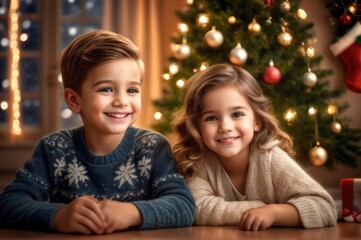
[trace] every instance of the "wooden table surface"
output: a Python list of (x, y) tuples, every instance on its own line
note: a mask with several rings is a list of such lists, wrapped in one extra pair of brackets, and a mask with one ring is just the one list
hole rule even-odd
[(197, 226), (185, 228), (160, 229), (156, 230), (147, 230), (127, 231), (119, 232), (107, 235), (94, 235), (88, 236), (72, 234), (49, 233), (24, 231), (5, 229), (0, 229), (0, 239), (9, 239), (13, 240), (22, 239), (44, 239), (48, 240), (67, 239), (74, 239), (78, 240), (85, 239), (120, 240), (124, 239), (128, 240), (135, 239), (200, 239), (204, 239), (208, 240), (215, 239), (228, 240), (237, 239), (241, 240), (252, 239), (267, 239), (288, 240), (292, 239), (323, 240), (361, 239), (361, 224), (357, 223), (347, 223), (341, 222), (332, 227), (315, 229), (287, 228), (271, 228), (265, 231), (251, 232), (253, 231), (242, 231), (236, 227), (229, 227)]

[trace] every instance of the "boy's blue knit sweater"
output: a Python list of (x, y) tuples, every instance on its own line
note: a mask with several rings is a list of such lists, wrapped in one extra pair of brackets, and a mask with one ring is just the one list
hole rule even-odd
[(45, 137), (40, 142), (35, 149), (33, 155), (17, 173), (15, 180), (7, 186), (0, 196), (0, 226), (21, 229), (27, 229), (45, 231), (50, 231), (52, 219), (57, 210), (78, 197), (85, 195), (90, 195), (100, 200), (108, 199), (126, 202), (131, 202), (137, 206), (143, 218), (143, 223), (140, 228), (144, 229), (188, 226), (193, 223), (195, 207), (194, 200), (182, 176), (176, 172), (174, 159), (172, 155), (170, 145), (162, 135), (153, 132), (132, 127), (128, 128), (120, 145), (110, 154), (103, 156), (93, 155), (87, 148), (83, 139), (83, 126), (75, 129), (61, 131)]

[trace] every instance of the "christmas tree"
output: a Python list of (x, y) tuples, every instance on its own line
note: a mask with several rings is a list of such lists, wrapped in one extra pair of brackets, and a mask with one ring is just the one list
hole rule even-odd
[(305, 165), (312, 163), (317, 166), (323, 165), (331, 168), (336, 164), (341, 164), (352, 167), (360, 167), (361, 143), (361, 129), (351, 129), (348, 125), (350, 120), (341, 116), (348, 104), (342, 104), (337, 101), (344, 91), (337, 89), (330, 89), (327, 77), (333, 74), (331, 70), (319, 68), (322, 58), (313, 46), (316, 39), (312, 31), (313, 23), (307, 21), (307, 13), (298, 6), (300, 1), (292, 0), (276, 1), (268, 0), (264, 1), (228, 0), (193, 0), (188, 2), (188, 9), (176, 13), (179, 18), (178, 29), (179, 35), (172, 38), (173, 43), (171, 47), (173, 55), (169, 57), (169, 65), (165, 70), (163, 77), (166, 81), (162, 98), (153, 102), (158, 111), (153, 128), (165, 134), (172, 132), (172, 122), (174, 115), (182, 106), (185, 90), (184, 85), (188, 78), (196, 72), (213, 64), (226, 62), (245, 68), (258, 80), (265, 93), (272, 101), (274, 111), (284, 129), (292, 136), (297, 154), (296, 160)]

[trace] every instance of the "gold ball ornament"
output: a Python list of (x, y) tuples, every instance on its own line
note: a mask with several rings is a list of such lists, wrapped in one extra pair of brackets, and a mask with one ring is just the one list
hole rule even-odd
[(278, 37), (277, 38), (279, 43), (283, 46), (289, 46), (292, 42), (293, 37), (289, 32), (283, 31), (278, 35)]
[(240, 43), (238, 43), (235, 48), (232, 49), (230, 53), (230, 59), (231, 63), (235, 64), (236, 65), (243, 65), (247, 60), (248, 54), (246, 50), (242, 47)]
[(342, 131), (342, 127), (340, 123), (336, 121), (333, 121), (330, 126), (332, 132), (336, 134), (340, 133)]
[(320, 166), (324, 164), (327, 160), (328, 156), (327, 151), (323, 148), (321, 146), (317, 145), (310, 150), (309, 155), (309, 159), (311, 163), (315, 166)]
[(205, 40), (210, 47), (215, 48), (219, 46), (223, 43), (223, 34), (214, 27), (213, 26), (212, 30), (208, 31), (205, 36)]
[(180, 44), (176, 44), (172, 43), (171, 46), (171, 50), (175, 58), (182, 60), (186, 59), (190, 55), (191, 51), (189, 45), (188, 45), (185, 43)]
[(256, 35), (260, 33), (261, 29), (261, 25), (255, 20), (257, 19), (253, 19), (253, 20), (248, 26), (248, 31), (251, 32), (251, 33)]

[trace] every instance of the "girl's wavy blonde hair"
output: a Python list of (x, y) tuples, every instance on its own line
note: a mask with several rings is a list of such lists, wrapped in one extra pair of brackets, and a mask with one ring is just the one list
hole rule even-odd
[[(199, 160), (206, 157), (210, 152), (203, 142), (200, 132), (199, 123), (202, 110), (202, 100), (204, 95), (216, 88), (231, 85), (240, 90), (248, 100), (251, 107), (254, 112), (256, 121), (260, 123), (261, 129), (256, 132), (252, 141), (253, 146), (260, 148), (262, 145), (275, 140), (279, 140), (279, 147), (285, 151), (291, 156), (295, 155), (293, 148), (293, 142), (289, 135), (280, 128), (278, 120), (274, 117), (271, 102), (264, 94), (260, 86), (255, 78), (250, 73), (243, 69), (229, 64), (216, 64), (203, 71), (196, 74), (189, 79), (187, 83), (186, 94), (182, 109), (176, 116), (173, 123), (173, 127), (176, 134), (176, 142), (173, 147), (174, 154), (177, 162), (177, 170), (187, 178), (192, 178), (197, 170), (195, 164)], [(223, 98), (228, 96), (219, 96)]]

